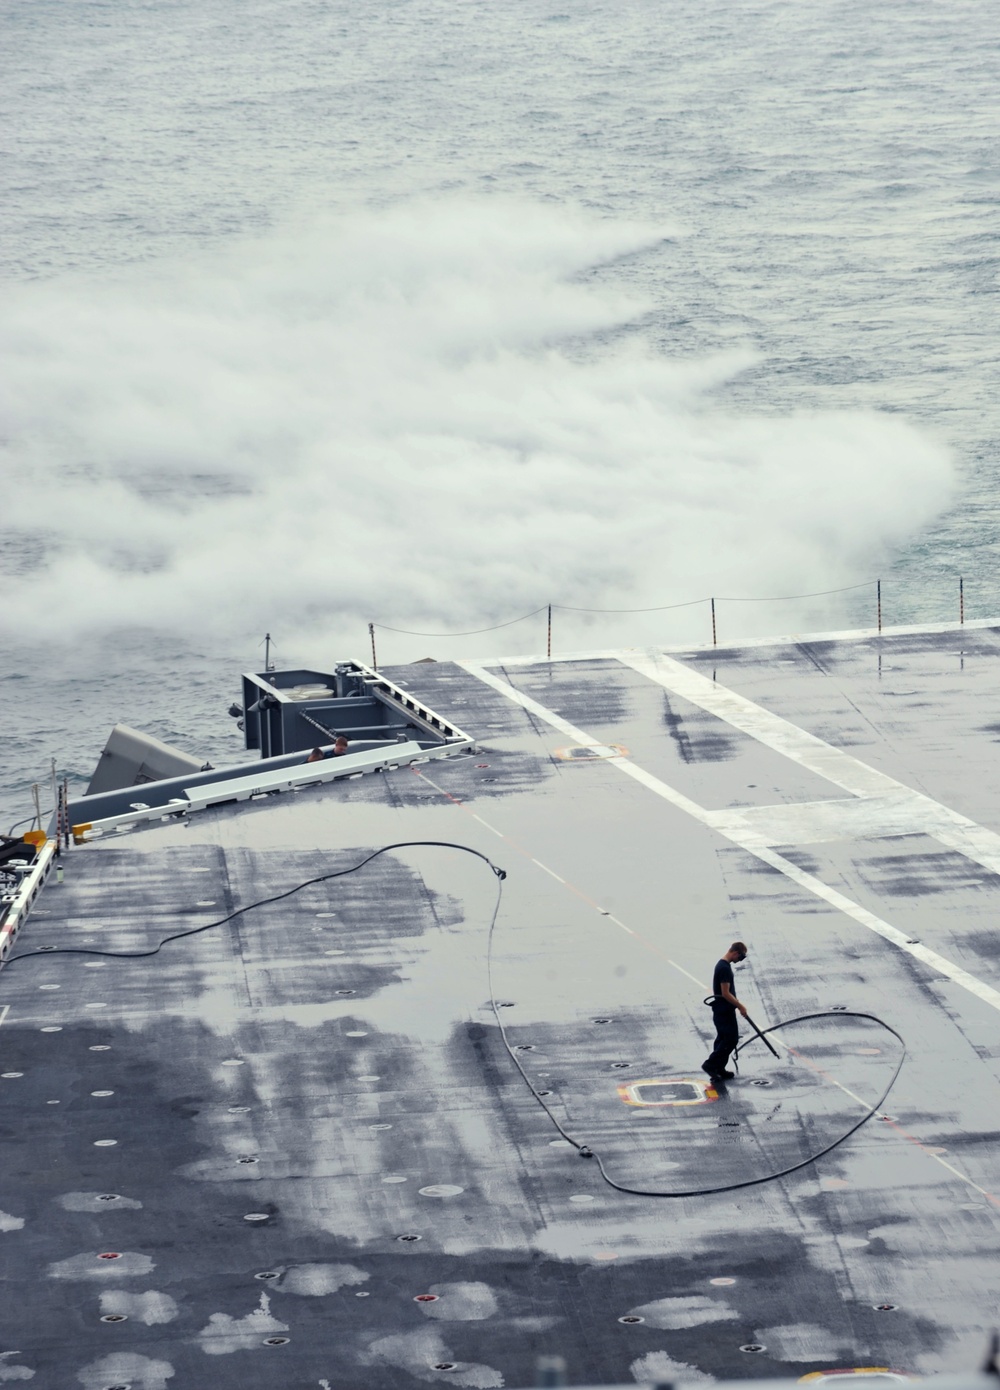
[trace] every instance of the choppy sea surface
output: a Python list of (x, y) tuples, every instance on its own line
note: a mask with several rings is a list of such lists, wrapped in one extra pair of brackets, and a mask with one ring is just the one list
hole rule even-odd
[[(722, 637), (870, 624), (879, 576), (886, 623), (956, 618), (960, 575), (971, 618), (998, 612), (998, 265), (1000, 184), (1000, 9), (977, 0), (741, 0), (553, 0), (283, 0), (7, 0), (1, 5), (0, 326), (0, 689), (4, 730), (0, 811), (8, 822), (30, 811), (29, 788), (50, 766), (84, 781), (117, 719), (218, 760), (241, 753), (226, 707), (271, 630), (280, 662), (320, 664), (368, 653), (368, 621), (378, 621), (381, 661), (542, 649), (540, 618), (470, 638), (406, 636), (484, 628), (556, 602), (556, 644), (563, 649), (709, 639), (706, 604), (643, 615), (567, 611), (655, 607), (718, 595)], [(809, 600), (758, 601), (861, 584), (865, 587)]]

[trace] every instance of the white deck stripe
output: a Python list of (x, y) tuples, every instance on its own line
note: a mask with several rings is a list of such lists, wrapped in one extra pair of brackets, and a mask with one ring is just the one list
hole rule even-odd
[(516, 655), (496, 655), (476, 658), (476, 664), (482, 667), (522, 665), (547, 665), (581, 661), (618, 660), (626, 651), (644, 655), (651, 650), (673, 652), (683, 655), (716, 653), (721, 657), (736, 651), (807, 645), (819, 643), (883, 640), (904, 636), (1000, 630), (1000, 618), (967, 620), (964, 624), (952, 622), (929, 624), (886, 626), (882, 628), (837, 630), (824, 632), (795, 633), (757, 638), (741, 639), (714, 645), (695, 643), (674, 644), (654, 649), (635, 647), (593, 648), (558, 652), (548, 656), (538, 652)]
[[(938, 1154), (933, 1152), (919, 1141), (914, 1139), (904, 1131), (897, 1129), (897, 1133), (915, 1143), (922, 1152), (943, 1167), (962, 1182), (981, 1194), (991, 1203), (996, 1203), (996, 1200), (990, 1192), (976, 1183), (970, 1178), (945, 1160)], [(856, 1102), (864, 1110), (869, 1110), (869, 1103), (835, 1077), (824, 1072), (823, 1076), (833, 1085)], [(709, 987), (676, 961), (668, 956), (659, 953), (670, 966), (682, 974), (700, 988), (707, 991)], [(571, 887), (567, 881), (554, 872), (551, 868), (535, 857), (525, 855), (538, 867), (544, 871), (564, 886), (581, 896), (580, 890)], [(471, 817), (510, 843), (515, 844), (504, 833), (477, 814), (473, 813), (470, 808), (463, 803), (459, 802), (457, 804), (468, 810)], [(592, 900), (586, 898), (596, 910), (634, 937), (639, 935), (611, 913), (605, 914)], [(419, 774), (441, 793), (450, 799), (455, 800), (429, 777), (425, 771)], [(772, 1039), (774, 1045), (791, 1054), (793, 1050), (791, 1046), (778, 1037)], [(558, 715), (552, 717), (558, 720)], [(565, 720), (560, 722), (565, 725)], [(524, 850), (519, 851), (526, 854)]]
[[(1000, 1012), (1000, 993), (943, 956), (917, 942), (913, 942), (902, 932), (844, 895), (799, 868), (773, 850), (742, 836), (735, 827), (718, 825), (716, 814), (699, 805), (625, 757), (617, 757), (606, 762), (739, 847), (780, 872), (805, 889), (955, 983)], [(571, 723), (471, 660), (456, 663), (472, 675), (579, 744), (595, 744), (601, 741)], [(822, 742), (799, 730), (807, 742), (800, 745), (784, 731), (780, 732), (786, 747), (809, 747)], [(787, 723), (760, 709), (761, 714), (782, 724)], [(938, 807), (930, 798), (920, 797), (921, 802)], [(619, 653), (619, 659), (631, 665), (631, 658)], [(903, 785), (886, 778), (896, 788), (907, 791)], [(973, 829), (980, 830), (973, 821), (968, 823)], [(829, 751), (838, 755), (840, 751), (831, 747)], [(709, 687), (718, 690), (711, 682), (705, 682)], [(836, 759), (830, 759), (830, 766), (836, 765)], [(746, 718), (746, 711), (741, 711), (740, 718)], [(769, 726), (768, 733), (776, 732)], [(1000, 837), (994, 837), (1000, 846)]]
[[(1000, 875), (1000, 835), (854, 757), (667, 656), (654, 654), (638, 655), (622, 653), (619, 661), (800, 765), (862, 799), (885, 797), (892, 811), (893, 829), (885, 833), (899, 834), (901, 820), (907, 832), (927, 834), (993, 872)], [(877, 835), (877, 826), (873, 824), (867, 833)]]

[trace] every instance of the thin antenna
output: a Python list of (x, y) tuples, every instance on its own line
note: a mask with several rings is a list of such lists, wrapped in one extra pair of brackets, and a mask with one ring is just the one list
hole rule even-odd
[(275, 670), (275, 666), (271, 659), (271, 647), (272, 643), (271, 634), (267, 632), (263, 643), (265, 646), (265, 672), (268, 673)]

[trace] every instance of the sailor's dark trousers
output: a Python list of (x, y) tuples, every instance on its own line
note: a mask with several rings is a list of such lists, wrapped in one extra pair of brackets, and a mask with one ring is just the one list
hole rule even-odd
[(739, 1033), (736, 1008), (720, 1000), (712, 1003), (712, 1010), (716, 1031), (716, 1036), (712, 1053), (704, 1064), (704, 1069), (712, 1074), (720, 1075), (726, 1070), (729, 1058), (738, 1045)]

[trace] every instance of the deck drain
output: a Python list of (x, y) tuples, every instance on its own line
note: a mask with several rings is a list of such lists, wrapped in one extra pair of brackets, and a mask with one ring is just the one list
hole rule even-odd
[(549, 1097), (553, 1095), (553, 1092), (550, 1090), (541, 1090), (536, 1092), (537, 1096), (542, 1097)]
[(234, 1114), (243, 1113), (249, 1113), (251, 1108), (248, 1106), (230, 1106), (228, 1109), (228, 1113)]
[(107, 1314), (101, 1316), (100, 1320), (104, 1323), (118, 1323), (127, 1320), (127, 1315), (117, 1314)]
[(716, 1277), (709, 1280), (710, 1285), (719, 1287), (735, 1285), (736, 1281), (734, 1277)]
[(43, 1033), (52, 1033), (62, 1031), (62, 1026), (49, 1025), (51, 1026), (45, 1026), (40, 1029)]
[(57, 990), (61, 988), (61, 986), (57, 984), (44, 984), (39, 986), (39, 990), (48, 991)]
[(130, 1383), (122, 1383), (104, 1387), (101, 1390), (132, 1390), (132, 1387)]
[(114, 1139), (103, 1139), (94, 1141), (94, 1146), (101, 1147), (111, 1147), (117, 1145), (118, 1141)]
[(498, 1003), (497, 1007), (502, 1008), (509, 1008), (515, 1006), (515, 1001), (503, 1001)]
[(259, 1157), (246, 1155), (238, 1157), (237, 1163), (243, 1165), (251, 1165), (259, 1163)]
[(763, 1344), (751, 1343), (740, 1345), (739, 1351), (746, 1353), (762, 1353), (767, 1349)]
[(535, 1050), (535, 1045), (529, 1044), (516, 1045), (515, 1050), (519, 1052), (525, 1052)]
[(357, 1291), (354, 1296), (357, 1298), (366, 1298), (370, 1296), (370, 1293), (367, 1291)]
[(272, 1337), (263, 1340), (263, 1345), (272, 1346), (282, 1346), (288, 1344), (290, 1339), (286, 1337)]
[(609, 1017), (598, 1017), (593, 1019), (594, 1024), (608, 1024), (612, 1022), (612, 1019)]
[(268, 1270), (266, 1271), (259, 1272), (254, 1275), (256, 1280), (269, 1281), (279, 1278), (281, 1271), (275, 1270)]
[(887, 1312), (896, 1310), (898, 1305), (896, 1305), (889, 1303), (885, 1303), (877, 1305), (873, 1305), (873, 1310)]
[(462, 1187), (449, 1184), (432, 1184), (419, 1189), (420, 1195), (437, 1198), (441, 1198), (459, 1195), (465, 1190)]
[(375, 1123), (368, 1126), (371, 1131), (384, 1131), (392, 1129), (392, 1124), (388, 1123)]
[(352, 1030), (344, 1032), (346, 1037), (355, 1038), (360, 1038), (368, 1036), (367, 1031), (361, 1030)]
[(98, 1255), (99, 1259), (108, 1261), (120, 1259), (122, 1257), (120, 1252), (103, 1252)]
[(222, 1061), (221, 1065), (228, 1067), (244, 1066), (244, 1059), (235, 1058), (233, 1059), (227, 1059)]
[(835, 1005), (830, 1007), (830, 1011), (847, 1011), (847, 1005)]
[(773, 1083), (768, 1079), (753, 1079), (749, 1084), (760, 1087), (768, 1087)]
[(15, 1071), (0, 1074), (3, 1079), (13, 1079), (22, 1077), (25, 1073)]
[(629, 1325), (642, 1324), (645, 1320), (642, 1316), (636, 1315), (626, 1315), (619, 1318), (618, 1321), (623, 1324)]
[(409, 1180), (407, 1177), (402, 1175), (388, 1175), (381, 1178), (381, 1183), (389, 1185), (403, 1183)]
[(428, 1293), (415, 1296), (414, 1301), (421, 1303), (430, 1303), (438, 1300), (438, 1295)]
[(250, 1222), (260, 1222), (268, 1220), (271, 1214), (265, 1213), (253, 1212), (244, 1215), (243, 1220)]
[(357, 992), (353, 989), (339, 989), (334, 992), (340, 996), (346, 996), (353, 995)]
[(110, 1045), (104, 1044), (90, 1045), (88, 1049), (95, 1052), (101, 1052), (111, 1050)]
[(89, 1093), (94, 1097), (109, 1097), (114, 1095), (114, 1090), (96, 1090)]
[(632, 1064), (625, 1062), (616, 1062), (611, 1064), (611, 1069), (628, 1069)]
[(104, 1203), (113, 1202), (120, 1200), (120, 1195), (116, 1194), (107, 1193), (97, 1195), (97, 1200)]
[(882, 1113), (877, 1116), (877, 1120), (884, 1122), (896, 1122), (896, 1117), (889, 1114)]
[(51, 945), (43, 945), (38, 948), (39, 952), (51, 952), (56, 950), (56, 947)]
[(396, 1237), (397, 1242), (410, 1243), (421, 1241), (421, 1236), (416, 1234), (403, 1234)]
[(346, 951), (342, 949), (330, 949), (325, 951), (324, 950), (324, 955), (332, 957), (337, 956), (342, 956), (346, 954)]
[(449, 1371), (457, 1369), (457, 1363), (447, 1362), (442, 1362), (438, 1363), (433, 1363), (433, 1369), (440, 1371)]

